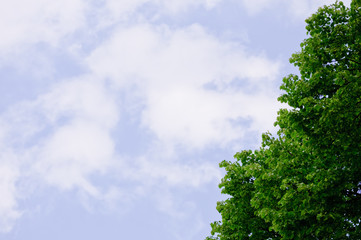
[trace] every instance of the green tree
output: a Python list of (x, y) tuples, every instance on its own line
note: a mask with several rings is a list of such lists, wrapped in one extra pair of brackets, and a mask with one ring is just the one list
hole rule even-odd
[(280, 109), (275, 125), (280, 126), (276, 138), (269, 133), (263, 134), (262, 146), (258, 150), (235, 153), (236, 162), (224, 161), (219, 165), (227, 171), (219, 186), (224, 194), (229, 194), (229, 199), (217, 203), (217, 209), (222, 217), (222, 221), (211, 223), (212, 235), (206, 239), (232, 240), (249, 239), (361, 239), (360, 225), (361, 221), (361, 7), (360, 0), (353, 0), (349, 9), (340, 2), (321, 8), (306, 21), (308, 38), (301, 43), (301, 51), (292, 55), (290, 62), (299, 68), (300, 75), (290, 75), (284, 78), (281, 88), (286, 93), (279, 97), (279, 101), (289, 104), (290, 109)]

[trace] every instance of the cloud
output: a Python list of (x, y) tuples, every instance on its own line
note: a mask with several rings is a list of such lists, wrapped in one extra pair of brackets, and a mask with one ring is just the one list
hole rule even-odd
[[(0, 53), (11, 51), (18, 51), (26, 45), (41, 42), (45, 42), (56, 45), (61, 38), (84, 26), (85, 22), (84, 14), (83, 13), (86, 7), (85, 2), (81, 0), (67, 0), (55, 3), (47, 0), (36, 0), (31, 2), (20, 0), (15, 0), (13, 1), (3, 2), (0, 11), (0, 32), (2, 37), (0, 40)], [(22, 46), (20, 49), (17, 47)]]
[(144, 7), (153, 10), (153, 17), (159, 15), (176, 15), (180, 13), (183, 13), (190, 8), (200, 6), (209, 9), (213, 8), (223, 0), (124, 0), (120, 1), (112, 0), (106, 0), (103, 6), (102, 11), (108, 13), (110, 17), (110, 22), (115, 21), (124, 20), (128, 20), (135, 13), (136, 15), (140, 13), (136, 11), (139, 8)]
[(161, 161), (144, 157), (140, 157), (135, 164), (136, 168), (132, 171), (130, 171), (124, 175), (128, 178), (139, 181), (142, 184), (161, 184), (166, 186), (177, 187), (177, 186), (184, 187), (188, 187), (197, 188), (203, 185), (212, 181), (216, 181), (221, 179), (221, 174), (219, 168), (209, 163), (202, 163), (194, 164), (182, 162), (178, 162), (167, 159), (164, 159)]
[[(121, 187), (129, 183), (138, 186), (128, 191), (131, 198), (145, 195), (160, 183), (166, 188), (190, 187), (197, 188), (220, 178), (219, 168), (212, 163), (193, 158), (185, 160), (178, 155), (200, 151), (210, 148), (224, 148), (235, 145), (251, 131), (263, 132), (272, 128), (277, 109), (275, 80), (278, 76), (280, 64), (261, 53), (254, 54), (238, 43), (222, 41), (197, 24), (177, 29), (165, 25), (135, 24), (120, 24), (143, 14), (136, 11), (141, 7), (154, 7), (158, 10), (154, 14), (177, 14), (191, 7), (200, 6), (210, 9), (222, 0), (122, 1), (106, 0), (98, 6), (82, 0), (69, 0), (56, 3), (45, 0), (34, 0), (31, 4), (17, 0), (3, 4), (0, 13), (0, 26), (3, 37), (0, 41), (0, 52), (3, 59), (15, 52), (15, 57), (22, 56), (27, 47), (39, 44), (49, 45), (54, 49), (85, 57), (84, 64), (88, 73), (60, 80), (33, 99), (9, 106), (0, 116), (0, 191), (2, 195), (0, 202), (0, 231), (9, 231), (21, 214), (18, 202), (24, 193), (20, 194), (19, 183), (29, 182), (60, 190), (81, 192), (85, 197), (111, 203), (124, 197), (124, 191), (131, 187)], [(132, 113), (139, 123), (136, 127), (152, 136), (147, 149), (129, 157), (117, 149), (117, 137), (127, 140), (127, 136), (113, 134), (130, 108), (128, 104), (137, 106)], [(93, 176), (106, 176), (118, 182), (97, 184)], [(89, 44), (81, 42), (88, 36), (99, 36), (101, 31), (109, 31)], [(42, 69), (38, 70), (40, 77), (55, 82), (51, 73), (42, 75)], [(46, 68), (47, 52), (37, 65)], [(125, 96), (130, 96), (127, 103), (120, 100)], [(169, 196), (168, 210), (173, 206)]]
[(223, 0), (182, 0), (160, 0), (162, 1), (158, 1), (163, 8), (169, 12), (174, 14), (178, 12), (182, 12), (186, 9), (190, 7), (203, 6), (207, 8), (208, 9), (215, 7), (216, 5), (222, 1)]
[(243, 0), (242, 3), (244, 7), (245, 7), (249, 14), (253, 15), (258, 13), (268, 8), (279, 1), (261, 0)]
[(0, 158), (0, 191), (2, 195), (0, 202), (0, 211), (1, 215), (0, 228), (4, 231), (9, 231), (13, 223), (20, 215), (17, 206), (18, 197), (29, 197), (27, 196), (19, 196), (17, 182), (21, 186), (24, 181), (30, 181), (29, 185), (38, 184), (44, 185), (47, 187), (52, 186), (61, 190), (75, 190), (84, 192), (95, 198), (103, 199), (102, 194), (113, 196), (101, 191), (92, 183), (90, 178), (92, 174), (100, 174), (106, 172), (112, 165), (114, 158), (114, 145), (111, 136), (111, 131), (118, 121), (119, 113), (112, 94), (102, 85), (85, 76), (84, 78), (68, 80), (55, 85), (50, 92), (40, 96), (35, 100), (23, 102), (13, 106), (6, 112), (1, 115), (0, 120), (3, 124), (0, 133), (0, 148), (2, 154)]
[[(107, 27), (127, 23), (138, 22), (142, 19), (148, 21), (161, 16), (175, 16), (181, 13), (184, 13), (191, 8), (200, 7), (208, 9), (214, 8), (222, 3), (222, 0), (126, 0), (119, 1), (113, 0), (106, 0), (99, 3), (95, 3), (91, 1), (79, 0), (67, 0), (57, 3), (46, 0), (35, 0), (30, 3), (22, 0), (15, 0), (2, 3), (0, 11), (0, 32), (2, 37), (0, 40), (0, 52), (3, 57), (15, 52), (20, 52), (33, 44), (43, 43), (64, 48), (64, 44), (71, 44), (65, 48), (71, 50), (81, 47), (87, 42), (89, 38), (97, 37), (98, 31), (103, 31)], [(257, 14), (269, 8), (286, 6), (291, 15), (301, 18), (307, 17), (324, 4), (329, 4), (334, 2), (330, 0), (306, 1), (299, 1), (293, 0), (289, 1), (281, 0), (274, 1), (264, 0), (243, 0), (242, 4), (250, 14)], [(349, 5), (350, 0), (346, 0), (344, 4)]]
[[(157, 185), (148, 184), (161, 182), (167, 187), (189, 186), (195, 188), (214, 180), (220, 178), (219, 170), (209, 164), (192, 165), (164, 158), (157, 162), (154, 154), (126, 162), (120, 157), (121, 153), (116, 150), (114, 137), (127, 137), (125, 136), (114, 136), (112, 132), (117, 126), (121, 117), (122, 104), (114, 91), (103, 80), (96, 80), (89, 75), (77, 78), (64, 80), (54, 85), (49, 92), (38, 96), (35, 100), (22, 102), (11, 107), (0, 116), (0, 120), (3, 124), (0, 133), (0, 145), (2, 152), (0, 168), (0, 190), (3, 196), (0, 202), (0, 211), (2, 215), (0, 226), (3, 231), (10, 231), (14, 223), (21, 215), (17, 204), (19, 197), (26, 198), (32, 194), (31, 190), (18, 193), (23, 190), (16, 184), (39, 185), (46, 188), (51, 187), (64, 191), (75, 191), (80, 193), (81, 199), (87, 209), (92, 209), (91, 199), (98, 201), (111, 206), (124, 198), (124, 191), (127, 191), (125, 201), (130, 203), (132, 199), (143, 196)], [(117, 179), (116, 175), (121, 175), (120, 180), (113, 183), (100, 184), (92, 180), (94, 176), (104, 178)], [(138, 186), (133, 188), (116, 186), (120, 183)], [(141, 151), (140, 155), (147, 154)]]
[[(242, 46), (229, 42), (221, 42), (213, 36), (208, 34), (201, 26), (195, 25), (182, 29), (172, 30), (165, 26), (138, 25), (133, 27), (118, 29), (111, 39), (100, 46), (91, 54), (87, 61), (93, 72), (100, 78), (112, 80), (120, 89), (135, 85), (142, 94), (141, 99), (144, 106), (139, 113), (143, 126), (149, 129), (165, 144), (184, 145), (190, 148), (204, 148), (210, 144), (225, 145), (245, 135), (245, 128), (234, 123), (241, 119), (250, 119), (252, 123), (250, 129), (266, 130), (271, 128), (276, 115), (277, 106), (273, 83), (278, 74), (279, 64), (262, 55), (250, 55)], [(207, 84), (214, 86), (207, 89)]]
[[(60, 46), (70, 39), (82, 39), (84, 42), (89, 35), (95, 36), (97, 31), (102, 31), (105, 27), (115, 25), (121, 22), (133, 21), (140, 18), (147, 18), (147, 15), (136, 11), (141, 7), (148, 7), (156, 10), (150, 17), (161, 14), (176, 14), (185, 10), (191, 7), (202, 6), (213, 9), (220, 0), (170, 0), (123, 0), (119, 1), (113, 0), (107, 0), (96, 3), (92, 1), (80, 0), (66, 0), (54, 3), (48, 0), (35, 0), (30, 2), (22, 0), (15, 0), (2, 3), (0, 11), (0, 32), (2, 37), (0, 40), (0, 52), (2, 55), (20, 51), (34, 44), (41, 43), (45, 43), (54, 46)], [(73, 47), (81, 45), (79, 40), (72, 43)]]
[[(270, 8), (281, 8), (286, 7), (289, 14), (292, 18), (300, 19), (304, 19), (310, 16), (315, 12), (316, 12), (318, 8), (325, 5), (329, 5), (335, 2), (334, 0), (306, 0), (304, 1), (292, 0), (242, 0), (242, 4), (246, 9), (250, 15), (256, 15)], [(351, 1), (349, 0), (343, 1), (346, 6), (349, 6)]]
[[(288, 2), (289, 6), (289, 12), (295, 16), (299, 18), (304, 19), (309, 17), (314, 13), (316, 12), (318, 8), (323, 6), (325, 5), (329, 5), (335, 3), (335, 1), (333, 0), (328, 0), (308, 1), (301, 1), (293, 0)], [(344, 6), (349, 6), (351, 2), (350, 0), (343, 0), (345, 1), (341, 1), (346, 5)]]
[(80, 121), (63, 127), (59, 127), (53, 135), (46, 142), (42, 147), (40, 154), (40, 161), (35, 165), (39, 173), (41, 173), (49, 185), (54, 185), (66, 190), (72, 189), (74, 187), (78, 187), (92, 195), (97, 195), (97, 191), (90, 183), (87, 179), (88, 175), (94, 172), (103, 172), (110, 164), (108, 163), (112, 160), (113, 148), (113, 143), (107, 132), (100, 128), (96, 125), (90, 124), (86, 121)]
[(88, 179), (90, 174), (98, 172), (104, 172), (111, 164), (114, 159), (114, 145), (111, 136), (111, 131), (115, 126), (119, 117), (119, 112), (113, 97), (105, 87), (91, 79), (85, 77), (85, 79), (77, 79), (64, 82), (55, 86), (52, 91), (40, 97), (33, 103), (31, 107), (38, 110), (42, 119), (41, 124), (47, 124), (42, 128), (46, 131), (34, 138), (36, 142), (32, 150), (32, 158), (37, 160), (33, 165), (34, 171), (40, 174), (46, 181), (49, 185), (53, 185), (62, 189), (68, 190), (75, 187), (95, 196), (99, 194), (95, 188)]
[(1, 162), (0, 167), (0, 191), (1, 195), (0, 202), (0, 232), (8, 232), (11, 230), (14, 223), (21, 215), (21, 213), (18, 208), (17, 203), (17, 198), (18, 192), (16, 187), (16, 183), (20, 173), (19, 172), (17, 166), (13, 163), (17, 161), (16, 160), (14, 155), (8, 153), (8, 154), (3, 151), (4, 149), (0, 148), (1, 149), (0, 162)]
[[(183, 187), (198, 188), (210, 182), (219, 181), (221, 174), (216, 164), (203, 161), (192, 156), (188, 158), (180, 157), (184, 152), (200, 151), (212, 147), (220, 148), (235, 145), (239, 146), (239, 141), (252, 131), (260, 132), (272, 129), (278, 107), (276, 100), (277, 96), (275, 81), (279, 73), (279, 63), (268, 58), (263, 54), (251, 54), (242, 46), (233, 42), (222, 42), (199, 25), (194, 25), (179, 29), (172, 29), (164, 25), (153, 26), (146, 24), (140, 24), (136, 26), (118, 28), (110, 38), (92, 52), (86, 61), (91, 71), (98, 79), (102, 79), (106, 82), (110, 81), (113, 86), (124, 94), (131, 95), (130, 99), (142, 107), (136, 107), (134, 115), (141, 122), (140, 128), (152, 133), (148, 150), (138, 153), (140, 157), (132, 158), (124, 163), (120, 169), (121, 179), (131, 181), (145, 192), (146, 196), (152, 196), (153, 189), (161, 185), (167, 188)], [(169, 213), (176, 215), (177, 211), (168, 209)], [(172, 202), (165, 205), (172, 209)]]

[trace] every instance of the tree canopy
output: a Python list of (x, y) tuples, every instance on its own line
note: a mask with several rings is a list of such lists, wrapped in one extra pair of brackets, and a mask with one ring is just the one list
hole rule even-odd
[(361, 5), (359, 0), (353, 0), (349, 9), (341, 1), (321, 8), (306, 21), (308, 38), (301, 43), (301, 51), (292, 55), (289, 61), (299, 68), (300, 75), (292, 74), (284, 78), (281, 88), (285, 92), (278, 100), (289, 105), (289, 109), (280, 109), (275, 125), (279, 127), (276, 137), (268, 133), (263, 134), (261, 147), (255, 151), (245, 150), (235, 154), (236, 161), (224, 161), (219, 165), (227, 171), (219, 186), (223, 193), (230, 196), (227, 200), (218, 202), (217, 209), (222, 216), (222, 220), (211, 224), (213, 234), (208, 239), (230, 240), (247, 239), (261, 240), (270, 239), (361, 239), (360, 225), (361, 221)]

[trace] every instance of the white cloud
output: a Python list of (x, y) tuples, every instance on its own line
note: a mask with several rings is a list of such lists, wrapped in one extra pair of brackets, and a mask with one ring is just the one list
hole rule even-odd
[[(153, 14), (175, 14), (183, 11), (193, 6), (203, 6), (207, 8), (213, 8), (220, 0), (149, 0), (107, 0), (96, 3), (92, 1), (80, 0), (65, 0), (57, 2), (46, 0), (34, 0), (30, 2), (22, 0), (5, 1), (1, 4), (0, 13), (0, 32), (1, 36), (0, 43), (0, 54), (9, 53), (19, 51), (33, 44), (40, 43), (44, 43), (56, 46), (65, 38), (69, 37), (77, 31), (83, 31), (90, 35), (106, 26), (128, 21), (130, 16), (134, 19), (145, 17), (142, 13), (135, 11), (139, 8), (146, 5), (158, 10)], [(79, 45), (79, 42), (73, 46)]]
[(119, 116), (119, 111), (112, 93), (103, 85), (87, 77), (68, 80), (54, 86), (50, 92), (39, 97), (35, 100), (21, 103), (12, 107), (0, 117), (1, 124), (0, 145), (1, 152), (0, 161), (0, 191), (2, 197), (0, 201), (0, 229), (8, 232), (11, 228), (14, 220), (20, 216), (17, 206), (17, 182), (28, 181), (36, 182), (46, 186), (52, 186), (62, 190), (75, 190), (84, 192), (92, 197), (107, 201), (102, 194), (114, 199), (114, 195), (103, 191), (91, 182), (91, 175), (104, 173), (110, 168), (115, 160), (115, 151), (111, 131), (117, 123)]
[[(305, 0), (301, 1), (297, 0), (242, 0), (242, 3), (250, 15), (260, 14), (262, 11), (269, 10), (269, 8), (279, 8), (286, 7), (291, 17), (299, 19), (304, 19), (310, 16), (315, 12), (316, 12), (318, 8), (325, 5), (329, 5), (335, 2), (334, 0)], [(348, 0), (343, 1), (346, 6), (349, 6), (351, 1)]]
[(59, 2), (55, 2), (46, 0), (25, 1), (21, 0), (5, 1), (1, 4), (0, 13), (0, 31), (1, 35), (0, 44), (0, 52), (13, 50), (20, 51), (19, 46), (26, 44), (31, 44), (39, 42), (46, 42), (52, 44), (57, 44), (61, 37), (63, 37), (73, 32), (85, 24), (84, 11), (86, 6), (83, 0), (67, 0)]
[[(92, 176), (122, 175), (121, 180), (128, 183), (133, 182), (137, 187), (132, 190), (127, 190), (127, 197), (131, 199), (144, 195), (144, 191), (149, 193), (155, 185), (148, 185), (152, 182), (162, 182), (165, 186), (172, 187), (186, 186), (197, 187), (214, 180), (220, 180), (219, 169), (209, 164), (191, 165), (163, 158), (162, 162), (156, 162), (154, 156), (150, 155), (130, 165), (121, 161), (117, 155), (122, 153), (116, 152), (112, 131), (117, 126), (122, 105), (115, 96), (113, 90), (108, 88), (103, 81), (98, 81), (89, 76), (85, 76), (77, 79), (68, 79), (54, 85), (50, 92), (40, 95), (36, 100), (20, 103), (12, 107), (0, 116), (1, 128), (0, 140), (2, 152), (13, 152), (12, 159), (3, 154), (0, 160), (0, 189), (3, 197), (0, 203), (0, 212), (2, 216), (0, 227), (5, 231), (10, 231), (15, 221), (20, 215), (17, 204), (18, 199), (17, 195), (19, 190), (15, 183), (32, 180), (34, 184), (40, 184), (44, 187), (52, 186), (63, 191), (75, 190), (81, 193), (86, 208), (91, 209), (89, 197), (108, 205), (113, 205), (124, 198), (124, 190), (112, 184), (100, 185), (92, 181)], [(140, 155), (147, 155), (143, 151)], [(8, 165), (12, 162), (17, 164)]]
[(190, 7), (201, 6), (203, 6), (202, 5), (208, 9), (215, 7), (218, 3), (222, 1), (223, 0), (160, 0), (156, 2), (159, 2), (161, 6), (163, 5), (166, 11), (167, 11), (174, 14), (175, 13), (182, 11)]
[(92, 195), (97, 195), (97, 190), (90, 183), (87, 179), (88, 175), (95, 172), (104, 172), (111, 164), (114, 148), (113, 143), (107, 132), (97, 126), (86, 121), (80, 121), (58, 128), (54, 134), (49, 138), (41, 149), (39, 162), (35, 165), (37, 169), (50, 185), (54, 185), (67, 190), (78, 187)]
[[(335, 3), (335, 1), (333, 0), (327, 0), (307, 1), (301, 1), (293, 0), (288, 2), (289, 6), (289, 12), (296, 17), (303, 19), (305, 19), (309, 17), (314, 13), (316, 12), (318, 8), (322, 7), (325, 5), (329, 5)], [(351, 2), (350, 0), (344, 0), (343, 3), (347, 6), (349, 6)]]
[[(142, 107), (137, 108), (137, 116), (142, 124), (143, 129), (151, 131), (156, 137), (151, 143), (148, 151), (140, 153), (140, 158), (130, 160), (131, 164), (124, 164), (120, 171), (124, 179), (131, 179), (145, 189), (146, 194), (152, 195), (152, 189), (160, 184), (172, 187), (188, 187), (197, 188), (209, 182), (219, 182), (221, 174), (217, 165), (205, 162), (198, 159), (179, 159), (180, 151), (190, 152), (212, 146), (226, 147), (241, 139), (250, 131), (260, 132), (272, 129), (279, 105), (276, 101), (278, 88), (274, 86), (274, 81), (278, 75), (279, 63), (272, 61), (262, 54), (252, 55), (242, 46), (231, 42), (222, 42), (208, 33), (199, 25), (173, 30), (164, 25), (156, 26), (142, 24), (136, 26), (118, 29), (111, 38), (96, 49), (87, 60), (89, 67), (98, 78), (112, 81), (117, 88), (129, 93), (136, 92), (135, 101), (142, 102)], [(170, 213), (177, 215), (170, 197), (166, 203), (158, 203)], [(250, 125), (245, 126), (236, 121), (250, 120)]]
[(137, 8), (144, 6), (147, 7), (151, 7), (155, 10), (156, 8), (155, 14), (159, 14), (172, 15), (177, 14), (183, 12), (192, 7), (202, 6), (208, 9), (215, 7), (221, 0), (123, 0), (119, 1), (115, 0), (106, 0), (103, 11), (110, 13), (113, 21), (120, 20), (124, 20), (128, 18), (132, 13), (136, 12)]
[(160, 183), (167, 186), (195, 187), (198, 187), (202, 185), (212, 181), (216, 181), (221, 179), (221, 174), (219, 168), (209, 163), (205, 163), (191, 164), (175, 162), (168, 159), (161, 161), (153, 159), (150, 162), (150, 159), (146, 157), (143, 157), (137, 160), (136, 167), (138, 168), (133, 172), (129, 172), (127, 176), (147, 184), (151, 183), (156, 184)]
[[(104, 27), (111, 25), (116, 25), (123, 22), (136, 22), (140, 19), (150, 19), (162, 15), (176, 15), (194, 7), (201, 6), (207, 9), (214, 8), (223, 1), (221, 0), (124, 0), (119, 1), (113, 0), (107, 0), (97, 3), (91, 1), (81, 0), (66, 0), (59, 2), (55, 2), (47, 0), (35, 0), (30, 2), (22, 0), (5, 1), (1, 6), (0, 11), (0, 32), (2, 37), (0, 40), (0, 51), (2, 54), (12, 52), (20, 51), (30, 45), (38, 43), (45, 43), (54, 46), (59, 46), (62, 41), (78, 31), (88, 35), (86, 37), (95, 37), (98, 31), (102, 31)], [(249, 13), (256, 14), (273, 7), (287, 6), (291, 15), (301, 18), (305, 18), (314, 12), (319, 7), (325, 4), (329, 4), (333, 2), (332, 0), (303, 1), (291, 0), (292, 1), (280, 0), (273, 1), (265, 0), (243, 0), (242, 3)], [(139, 8), (152, 9), (153, 13), (149, 16), (144, 12), (137, 11)], [(67, 46), (66, 49), (74, 49), (75, 45), (81, 48), (82, 43), (79, 40), (71, 46)], [(346, 0), (344, 4), (349, 5), (351, 1)]]
[(34, 165), (36, 171), (51, 185), (57, 186), (62, 189), (71, 189), (76, 187), (94, 196), (98, 195), (98, 191), (91, 183), (88, 179), (89, 175), (95, 173), (100, 173), (106, 171), (114, 160), (114, 145), (111, 136), (111, 131), (115, 126), (118, 120), (119, 110), (112, 95), (104, 86), (87, 78), (79, 80), (67, 81), (54, 87), (53, 91), (43, 96), (39, 97), (33, 108), (41, 109), (40, 112), (48, 121), (47, 130), (51, 132), (35, 144), (33, 158), (37, 158), (37, 162)]
[(273, 1), (267, 0), (242, 0), (242, 2), (244, 6), (250, 14), (254, 15), (273, 5), (280, 1), (274, 0)]
[[(277, 106), (274, 79), (278, 76), (279, 64), (261, 54), (252, 54), (237, 43), (221, 41), (197, 24), (180, 29), (172, 29), (165, 25), (154, 26), (143, 24), (132, 26), (121, 24), (110, 35), (109, 39), (99, 43), (86, 61), (90, 70), (89, 75), (62, 80), (45, 93), (32, 100), (10, 106), (8, 111), (0, 116), (0, 149), (2, 153), (0, 160), (0, 230), (9, 232), (15, 220), (21, 215), (17, 205), (18, 197), (17, 182), (23, 181), (26, 168), (26, 178), (64, 191), (75, 190), (98, 200), (113, 202), (124, 196), (121, 187), (111, 186), (99, 186), (92, 181), (92, 176), (118, 171), (129, 179), (123, 181), (135, 181), (138, 188), (129, 195), (136, 196), (151, 190), (152, 182), (161, 183), (168, 187), (189, 187), (196, 188), (220, 178), (219, 168), (209, 163), (195, 163), (194, 159), (182, 160), (176, 157), (177, 145), (189, 152), (213, 146), (225, 147), (243, 138), (248, 131), (264, 131), (271, 128), (276, 115)], [(30, 3), (18, 0), (5, 3), (0, 10), (0, 31), (3, 37), (0, 41), (0, 52), (5, 59), (7, 55), (3, 52), (20, 51), (28, 46), (43, 42), (65, 51), (82, 47), (78, 40), (66, 47), (62, 40), (78, 31), (89, 32), (103, 30), (104, 24), (108, 26), (128, 19), (141, 6), (156, 6), (159, 14), (178, 14), (190, 7), (201, 6), (213, 8), (222, 0), (153, 0), (122, 1), (106, 0), (102, 6), (91, 5), (83, 0), (68, 0), (55, 3), (47, 0), (35, 0)], [(151, 140), (149, 149), (135, 157), (135, 163), (128, 165), (118, 158), (122, 153), (117, 152), (115, 140), (112, 134), (126, 108), (116, 95), (130, 90), (134, 89), (137, 94), (131, 101), (141, 102), (142, 107), (136, 109), (136, 116), (141, 124), (140, 128), (150, 131), (156, 137)], [(158, 152), (171, 152), (160, 157), (154, 153), (153, 147)], [(251, 120), (248, 126), (241, 125), (240, 120)], [(170, 201), (167, 206), (173, 208)], [(47, 61), (45, 56), (41, 63)]]
[(54, 122), (62, 118), (68, 118), (83, 119), (94, 123), (106, 129), (114, 127), (118, 121), (119, 115), (119, 111), (116, 100), (116, 96), (103, 83), (93, 79), (91, 76), (84, 76), (78, 79), (74, 79), (66, 80), (54, 86), (50, 92), (39, 97), (35, 103), (43, 109), (43, 113), (50, 121)]
[(18, 178), (20, 174), (16, 165), (16, 160), (14, 154), (6, 154), (3, 148), (0, 148), (1, 152), (0, 157), (0, 191), (1, 195), (0, 202), (0, 232), (8, 232), (11, 230), (14, 223), (21, 215), (21, 213), (18, 209), (17, 203), (17, 199), (18, 191), (17, 193), (16, 183)]
[[(206, 33), (204, 29), (198, 25), (173, 31), (165, 26), (152, 27), (148, 25), (140, 25), (133, 27), (119, 29), (112, 38), (94, 51), (88, 59), (89, 67), (101, 78), (109, 78), (121, 88), (136, 85), (143, 94), (142, 100), (144, 105), (141, 115), (142, 125), (153, 131), (164, 144), (180, 144), (185, 145), (189, 148), (202, 148), (210, 144), (226, 145), (230, 142), (240, 138), (245, 134), (246, 129), (231, 123), (241, 118), (246, 119), (251, 118), (253, 122), (250, 129), (264, 131), (271, 128), (278, 108), (273, 81), (278, 73), (279, 64), (268, 59), (262, 55), (252, 55), (246, 52), (243, 47), (233, 43), (225, 43)], [(216, 89), (206, 89), (206, 84), (213, 84)], [(256, 89), (251, 94), (247, 93), (247, 88)], [(243, 87), (235, 87), (231, 84), (243, 84)]]

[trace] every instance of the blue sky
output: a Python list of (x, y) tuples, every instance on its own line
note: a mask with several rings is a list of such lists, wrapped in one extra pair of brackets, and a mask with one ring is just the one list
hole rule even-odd
[(282, 106), (276, 101), (283, 75), (298, 72), (287, 62), (292, 53), (298, 51), (300, 42), (306, 37), (304, 20), (319, 7), (334, 2), (329, 0), (237, 0), (67, 0), (59, 1), (37, 0), (13, 0), (1, 3), (0, 16), (0, 239), (28, 240), (69, 239), (126, 239), (189, 240), (204, 239), (210, 232), (209, 222), (221, 219), (215, 208), (217, 200), (224, 199), (217, 186), (224, 173), (217, 164), (224, 159), (231, 160), (237, 150), (257, 148), (262, 131), (275, 131), (273, 125), (277, 111)]

